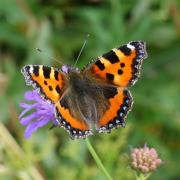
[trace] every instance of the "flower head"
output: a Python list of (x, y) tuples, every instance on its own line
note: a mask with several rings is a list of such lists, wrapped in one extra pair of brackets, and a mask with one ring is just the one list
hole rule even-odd
[(37, 129), (44, 126), (49, 122), (53, 122), (54, 126), (58, 124), (58, 119), (57, 121), (54, 114), (55, 110), (55, 106), (42, 99), (38, 93), (34, 90), (33, 91), (29, 91), (24, 94), (24, 99), (32, 103), (20, 103), (20, 107), (24, 108), (24, 109), (19, 116), (20, 122), (22, 125), (26, 126), (25, 133), (25, 138), (29, 138)]
[(157, 152), (155, 148), (150, 148), (145, 145), (143, 148), (134, 148), (131, 153), (131, 166), (134, 170), (138, 170), (144, 174), (147, 173), (151, 172), (157, 169), (157, 168), (162, 162), (162, 161), (158, 156)]

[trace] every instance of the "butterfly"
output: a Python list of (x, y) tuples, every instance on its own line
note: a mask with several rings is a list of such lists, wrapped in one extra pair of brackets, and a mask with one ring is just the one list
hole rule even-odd
[(113, 129), (120, 127), (125, 127), (125, 118), (132, 107), (133, 101), (131, 94), (128, 88), (135, 84), (140, 76), (141, 65), (143, 60), (147, 58), (146, 45), (144, 41), (131, 41), (129, 43), (113, 49), (92, 61), (81, 70), (72, 66), (64, 65), (59, 69), (53, 67), (49, 67), (41, 65), (27, 65), (22, 68), (22, 73), (24, 76), (27, 85), (32, 85), (35, 89), (39, 91), (43, 99), (54, 105), (55, 109), (55, 114), (60, 126), (64, 128), (70, 134), (71, 138), (84, 138), (93, 134), (94, 129), (100, 133), (109, 133)]

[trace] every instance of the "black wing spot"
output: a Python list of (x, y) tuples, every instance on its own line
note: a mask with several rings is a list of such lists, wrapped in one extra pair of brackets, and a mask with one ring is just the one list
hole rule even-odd
[(114, 51), (112, 50), (110, 51), (109, 52), (102, 55), (102, 57), (104, 57), (106, 59), (112, 64), (116, 63), (120, 61), (118, 57)]
[(43, 74), (46, 79), (49, 79), (50, 78), (51, 68), (49, 67), (43, 66)]
[(95, 62), (97, 63), (95, 63), (100, 70), (104, 70), (105, 68), (104, 64), (99, 60), (97, 61)]
[(119, 76), (120, 75), (124, 74), (123, 73), (123, 72), (120, 68), (118, 71)]
[(144, 48), (145, 43), (142, 41), (134, 41), (129, 43), (132, 45), (137, 49), (138, 49)]
[(118, 93), (117, 88), (113, 87), (103, 87), (102, 90), (104, 97), (108, 99), (112, 98)]
[(120, 63), (120, 65), (123, 69), (125, 67), (125, 63)]
[(39, 76), (39, 66), (33, 66), (33, 72), (35, 76)]
[(44, 84), (47, 85), (48, 84), (46, 80), (44, 80)]
[(60, 102), (60, 105), (66, 109), (69, 108), (66, 98), (62, 98)]
[(55, 88), (57, 93), (60, 94), (61, 94), (61, 92), (59, 86), (57, 84), (56, 88)]
[(106, 77), (109, 81), (113, 81), (114, 79), (114, 75), (110, 73), (106, 73)]
[(52, 86), (48, 86), (49, 90), (52, 91), (53, 90)]
[(123, 53), (127, 56), (129, 56), (131, 53), (131, 49), (126, 46), (128, 45), (124, 45), (118, 48), (118, 49), (122, 51), (122, 53)]
[(59, 74), (58, 71), (54, 71), (54, 78), (58, 81), (59, 80), (58, 75)]

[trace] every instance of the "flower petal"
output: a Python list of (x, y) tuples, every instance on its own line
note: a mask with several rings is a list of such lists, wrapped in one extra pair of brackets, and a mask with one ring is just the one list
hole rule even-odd
[(19, 102), (19, 106), (23, 108), (28, 108), (33, 105), (21, 102), (20, 104)]
[[(55, 114), (55, 107), (54, 105), (49, 103), (43, 99), (41, 97), (34, 89), (33, 91), (29, 91), (25, 93), (24, 97), (27, 101), (35, 101), (32, 105), (32, 102), (30, 104), (26, 103), (20, 103), (20, 107), (24, 108), (24, 109), (19, 116), (20, 122), (22, 125), (27, 126), (25, 132), (25, 137), (28, 138), (30, 137), (33, 132), (34, 132), (39, 128), (45, 125), (50, 121), (53, 122), (54, 125), (58, 125), (59, 123), (57, 119), (56, 121)], [(30, 113), (26, 115), (27, 114), (30, 110)]]
[(35, 122), (33, 122), (27, 126), (26, 130), (25, 131), (25, 135), (24, 133), (25, 137), (25, 138), (29, 138), (32, 134), (33, 133), (36, 131), (37, 131), (38, 128), (42, 127), (47, 124), (50, 120), (48, 118), (44, 118)]
[(21, 118), (20, 123), (23, 125), (27, 125), (34, 119), (40, 118), (39, 117), (37, 112), (33, 112), (33, 113), (23, 118)]
[(27, 100), (32, 101), (37, 101), (41, 100), (39, 94), (34, 90), (32, 91), (28, 91), (24, 94), (24, 98)]
[(20, 103), (19, 106), (25, 108), (21, 113), (19, 116), (19, 120), (20, 119), (29, 111), (32, 110), (32, 109), (37, 107), (37, 106), (36, 102), (35, 104), (32, 104)]
[(56, 119), (54, 119), (52, 120), (54, 125), (56, 126), (60, 124), (60, 122)]

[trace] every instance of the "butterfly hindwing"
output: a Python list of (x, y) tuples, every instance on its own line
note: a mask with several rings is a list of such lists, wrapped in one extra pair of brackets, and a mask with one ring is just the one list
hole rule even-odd
[(66, 97), (63, 97), (56, 105), (56, 116), (59, 121), (61, 126), (67, 131), (68, 131), (72, 139), (77, 138), (84, 138), (90, 135), (92, 135), (92, 133), (88, 124), (84, 121), (79, 118), (73, 116), (72, 109), (74, 107), (70, 107), (68, 103), (66, 101)]
[(51, 103), (55, 103), (60, 99), (62, 92), (62, 90), (64, 85), (63, 74), (54, 68), (41, 65), (27, 65), (22, 68), (22, 72), (25, 78), (26, 82), (27, 85), (31, 85), (37, 90), (38, 90), (43, 98), (51, 102)]
[(93, 62), (92, 64), (87, 67), (88, 71), (89, 71), (97, 78), (110, 84), (122, 87), (125, 87), (133, 85), (138, 79), (140, 75), (140, 69), (142, 61), (147, 57), (146, 48), (145, 43), (141, 41), (132, 41), (125, 45), (118, 47), (120, 48), (115, 48), (108, 52), (104, 54)]
[(98, 122), (97, 126), (97, 130), (101, 133), (102, 132), (109, 132), (112, 130), (110, 129), (116, 128), (120, 126), (125, 127), (125, 119), (129, 111), (131, 110), (133, 102), (130, 92), (127, 90), (123, 90), (120, 88), (111, 87), (114, 89), (113, 91), (105, 92), (107, 94), (106, 96), (107, 100), (109, 103), (109, 108), (105, 111), (103, 115)]

